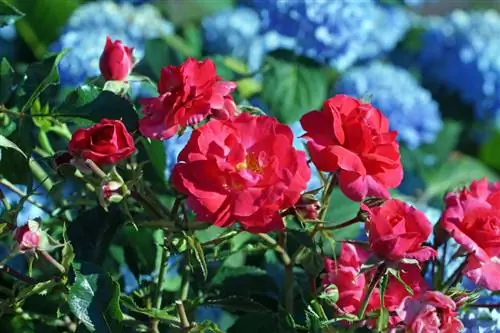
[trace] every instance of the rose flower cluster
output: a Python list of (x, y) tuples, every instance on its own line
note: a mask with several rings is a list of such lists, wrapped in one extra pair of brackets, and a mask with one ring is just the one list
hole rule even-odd
[[(272, 117), (241, 112), (231, 97), (237, 83), (222, 80), (216, 73), (215, 64), (210, 60), (187, 59), (182, 65), (162, 68), (157, 97), (141, 100), (143, 116), (139, 124), (139, 132), (147, 138), (167, 140), (189, 126), (193, 128), (193, 133), (179, 156), (171, 177), (172, 185), (186, 197), (186, 203), (198, 220), (222, 227), (229, 227), (236, 224), (252, 234), (286, 230), (285, 212), (303, 204), (306, 187), (313, 167), (329, 176), (346, 197), (360, 203), (359, 222), (364, 223), (368, 242), (343, 242), (338, 259), (325, 258), (321, 282), (325, 290), (334, 284), (338, 291), (338, 297), (332, 310), (336, 315), (351, 314), (366, 320), (366, 326), (374, 327), (377, 314), (382, 307), (389, 312), (388, 328), (402, 329), (406, 332), (459, 332), (464, 328), (457, 315), (459, 306), (445, 290), (433, 290), (423, 277), (423, 266), (436, 258), (439, 245), (450, 237), (461, 246), (455, 257), (464, 259), (463, 274), (479, 286), (494, 291), (500, 291), (500, 184), (490, 184), (485, 180), (475, 181), (467, 188), (448, 194), (445, 199), (445, 209), (439, 224), (444, 236), (435, 239), (434, 244), (426, 243), (434, 228), (423, 212), (400, 200), (391, 197), (390, 190), (401, 184), (403, 173), (396, 131), (391, 131), (387, 117), (375, 107), (350, 96), (338, 95), (326, 100), (321, 109), (308, 112), (300, 120), (304, 133), (302, 137), (307, 142), (308, 154), (294, 148), (292, 130)], [(75, 160), (91, 160), (97, 165), (113, 165), (135, 153), (134, 140), (121, 121), (103, 119), (98, 125), (75, 132), (69, 146), (69, 152)], [(130, 70), (130, 49), (108, 40), (101, 64), (104, 76), (122, 80)], [(112, 66), (129, 66), (118, 70)], [(386, 284), (382, 291), (381, 280)]]

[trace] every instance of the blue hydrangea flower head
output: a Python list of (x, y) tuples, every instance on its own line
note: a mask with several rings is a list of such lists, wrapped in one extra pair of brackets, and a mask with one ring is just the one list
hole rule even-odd
[(335, 89), (335, 93), (343, 93), (360, 98), (368, 98), (373, 105), (378, 108), (389, 118), (390, 126), (399, 132), (399, 138), (410, 148), (416, 148), (422, 144), (433, 142), (443, 126), (437, 103), (432, 98), (430, 92), (420, 86), (413, 76), (407, 70), (392, 65), (379, 62), (375, 62), (364, 66), (353, 68), (344, 74), (337, 83)]
[(409, 27), (409, 20), (405, 11), (399, 6), (380, 6), (376, 0), (357, 1), (341, 0), (332, 1), (328, 0), (283, 1), (277, 0), (262, 1), (258, 0), (248, 0), (244, 2), (255, 9), (259, 14), (262, 20), (261, 29), (263, 35), (272, 31), (277, 36), (294, 39), (295, 43), (288, 48), (299, 54), (330, 65), (340, 70), (344, 70), (359, 60), (369, 59), (391, 50), (403, 36)]
[(250, 46), (259, 33), (260, 27), (260, 19), (258, 14), (252, 9), (244, 7), (227, 8), (217, 12), (210, 16), (205, 17), (202, 22), (203, 35), (204, 39), (204, 47), (207, 52), (213, 54), (220, 54), (229, 55), (246, 60), (248, 56)]
[(494, 120), (498, 126), (500, 122), (500, 56), (500, 38), (500, 14), (494, 10), (465, 12), (460, 10), (456, 10), (443, 19), (434, 19), (425, 32), (422, 40), (423, 44), (419, 61), (424, 79), (431, 83), (437, 82), (452, 91), (458, 92), (464, 101), (474, 106), (476, 116), (479, 120), (488, 121)]
[(185, 146), (191, 136), (192, 130), (188, 127), (185, 131), (181, 136), (176, 135), (164, 141), (164, 148), (166, 157), (166, 161), (165, 178), (168, 179), (170, 178), (172, 171), (174, 167), (177, 162), (177, 158), (179, 154)]
[(110, 36), (114, 40), (119, 39), (127, 45), (134, 48), (134, 57), (139, 59), (143, 56), (145, 40), (171, 34), (173, 30), (172, 24), (162, 18), (160, 13), (153, 5), (146, 4), (139, 6), (134, 6), (129, 3), (117, 4), (110, 1), (90, 2), (79, 7), (73, 14), (64, 28), (59, 40), (50, 47), (51, 51), (60, 51), (66, 48), (71, 50), (62, 60), (59, 68), (62, 83), (66, 85), (77, 85), (82, 83), (85, 79), (99, 74), (99, 59), (105, 44), (106, 36)]

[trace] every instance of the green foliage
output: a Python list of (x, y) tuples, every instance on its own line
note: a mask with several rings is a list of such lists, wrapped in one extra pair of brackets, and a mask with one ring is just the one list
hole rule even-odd
[(175, 1), (171, 1), (161, 2), (160, 5), (167, 13), (170, 20), (175, 24), (181, 24), (186, 22), (199, 20), (200, 18), (223, 8), (230, 7), (234, 0), (214, 0), (208, 1), (198, 0), (194, 0), (189, 2)]
[(7, 1), (5, 0), (0, 0), (0, 27), (1, 27), (12, 24), (16, 21), (24, 16), (24, 13), (22, 12)]
[(265, 104), (269, 106), (270, 112), (282, 122), (290, 124), (298, 120), (304, 113), (321, 107), (323, 101), (327, 98), (328, 88), (328, 78), (324, 70), (316, 64), (296, 62), (270, 57), (268, 57), (265, 66), (270, 67), (263, 73), (263, 78), (266, 84), (262, 93), (262, 98)]

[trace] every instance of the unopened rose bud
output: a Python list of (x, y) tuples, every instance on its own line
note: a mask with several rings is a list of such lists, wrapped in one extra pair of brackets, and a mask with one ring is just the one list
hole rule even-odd
[(441, 222), (437, 222), (439, 223), (436, 223), (433, 229), (434, 233), (434, 244), (436, 248), (438, 247), (448, 240), (450, 237), (449, 233), (442, 227)]
[(64, 177), (68, 177), (75, 174), (74, 173), (76, 169), (76, 167), (72, 164), (73, 156), (67, 152), (58, 152), (60, 153), (56, 153), (52, 159), (52, 166), (55, 171), (60, 175)]
[(314, 196), (310, 195), (302, 195), (298, 202), (296, 203), (295, 207), (296, 209), (304, 218), (314, 220), (318, 218), (320, 209), (321, 209), (321, 205), (320, 203)]
[(39, 223), (33, 220), (29, 220), (28, 223), (15, 229), (14, 236), (14, 240), (16, 241), (21, 252), (34, 251), (38, 249), (40, 245), (41, 239), (41, 234), (42, 235)]
[(129, 192), (127, 188), (123, 183), (116, 181), (105, 181), (101, 186), (100, 190), (98, 194), (99, 201), (102, 207), (106, 210), (110, 203), (118, 203), (122, 201), (124, 197)]
[(101, 55), (99, 64), (101, 73), (107, 82), (111, 80), (121, 81), (126, 79), (131, 71), (133, 64), (133, 48), (130, 48), (124, 44), (119, 40), (113, 41), (107, 36), (105, 47)]

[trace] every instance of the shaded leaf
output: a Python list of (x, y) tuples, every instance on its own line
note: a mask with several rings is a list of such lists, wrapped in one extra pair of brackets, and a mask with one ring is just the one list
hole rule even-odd
[(24, 152), (13, 142), (8, 139), (2, 135), (0, 135), (0, 147), (14, 149), (27, 159), (28, 158)]
[(208, 274), (208, 270), (207, 265), (206, 263), (203, 249), (198, 239), (194, 237), (187, 237), (188, 243), (191, 249), (191, 250), (200, 266), (204, 279), (206, 279)]
[(155, 140), (150, 140), (142, 139), (142, 142), (148, 156), (148, 159), (151, 163), (155, 172), (161, 181), (166, 181), (165, 176), (165, 171), (167, 166), (166, 163), (166, 156), (163, 141)]
[(147, 309), (139, 307), (135, 302), (132, 297), (125, 295), (121, 295), (120, 302), (123, 307), (131, 311), (145, 315), (151, 318), (157, 319), (176, 324), (179, 324), (180, 322), (177, 316), (169, 314), (168, 312), (156, 309)]
[(5, 0), (0, 0), (0, 27), (1, 27), (12, 24), (20, 18), (24, 16), (24, 13), (22, 12), (18, 9)]
[(5, 104), (9, 98), (13, 90), (14, 80), (14, 76), (15, 74), (13, 69), (7, 59), (3, 58), (0, 64), (0, 104)]
[(214, 322), (207, 320), (204, 321), (198, 324), (193, 328), (189, 330), (189, 333), (224, 333)]
[(274, 333), (279, 332), (278, 321), (276, 317), (271, 314), (263, 313), (250, 313), (242, 316), (228, 329), (227, 333), (252, 333), (259, 332)]

